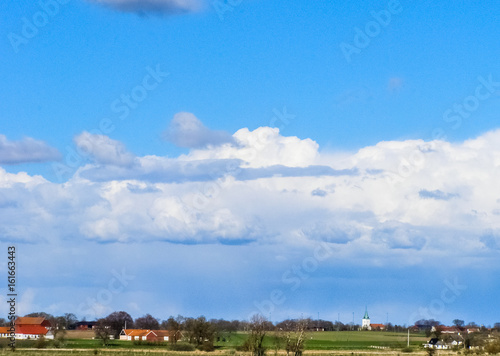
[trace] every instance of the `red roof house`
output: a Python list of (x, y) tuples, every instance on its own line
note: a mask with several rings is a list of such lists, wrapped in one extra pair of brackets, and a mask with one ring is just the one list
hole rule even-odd
[(374, 323), (370, 324), (371, 328), (371, 330), (383, 330), (385, 329), (385, 325), (383, 324), (372, 324)]
[(46, 338), (51, 339), (54, 337), (50, 331), (50, 322), (42, 317), (18, 317), (15, 322), (16, 338), (19, 339), (37, 339), (41, 336), (44, 336)]
[(120, 335), (120, 340), (139, 341), (149, 341), (153, 342), (164, 341), (169, 341), (170, 334), (169, 331), (163, 330), (136, 329), (123, 329)]

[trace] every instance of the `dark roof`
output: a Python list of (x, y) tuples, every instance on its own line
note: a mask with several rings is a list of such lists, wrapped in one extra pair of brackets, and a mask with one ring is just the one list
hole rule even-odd
[(97, 323), (97, 321), (79, 321), (81, 322), (77, 322), (75, 325), (79, 326), (82, 325), (96, 325)]
[(15, 320), (15, 324), (20, 326), (23, 325), (37, 325), (46, 327), (50, 327), (50, 323), (49, 321), (42, 317), (19, 317)]

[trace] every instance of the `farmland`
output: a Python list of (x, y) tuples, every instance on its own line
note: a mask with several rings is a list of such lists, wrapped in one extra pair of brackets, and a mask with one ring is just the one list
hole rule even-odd
[[(35, 349), (36, 341), (18, 341), (16, 354), (29, 356), (34, 355), (56, 355), (60, 356), (73, 355), (85, 356), (90, 355), (124, 355), (133, 356), (146, 354), (175, 356), (196, 354), (229, 356), (250, 355), (249, 353), (238, 351), (238, 347), (242, 345), (249, 335), (242, 332), (228, 334), (215, 343), (216, 351), (209, 353), (197, 351), (182, 352), (169, 350), (167, 345), (163, 344), (139, 343), (117, 340), (111, 340), (107, 346), (103, 347), (101, 341), (92, 339), (93, 332), (89, 331), (83, 332), (74, 331), (67, 334), (67, 338), (60, 349), (54, 349), (52, 342), (48, 342), (43, 349)], [(343, 332), (311, 332), (306, 334), (305, 350), (304, 355), (384, 355), (401, 352), (407, 342), (407, 335), (403, 333), (359, 331), (345, 331)], [(267, 350), (267, 355), (286, 355), (274, 333), (269, 333), (264, 340), (264, 345)], [(423, 334), (412, 334), (410, 338), (410, 345), (415, 351), (421, 349), (421, 345), (428, 339)], [(4, 348), (0, 351), (1, 355), (10, 353), (3, 342)], [(420, 354), (416, 352), (412, 354)]]

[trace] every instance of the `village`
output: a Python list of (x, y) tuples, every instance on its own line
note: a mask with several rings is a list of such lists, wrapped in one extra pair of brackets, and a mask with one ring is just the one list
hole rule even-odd
[(479, 326), (474, 323), (466, 324), (461, 320), (456, 319), (451, 327), (432, 320), (420, 320), (410, 326), (395, 326), (389, 323), (372, 323), (367, 309), (359, 325), (308, 319), (293, 319), (274, 324), (257, 315), (248, 322), (244, 321), (207, 320), (203, 317), (196, 318), (171, 317), (161, 323), (150, 315), (134, 320), (125, 312), (114, 312), (107, 317), (94, 321), (77, 321), (71, 313), (66, 320), (62, 317), (56, 318), (44, 313), (34, 316), (16, 317), (13, 330), (11, 326), (0, 327), (0, 338), (21, 341), (34, 341), (39, 345), (52, 342), (56, 346), (65, 344), (65, 340), (73, 337), (99, 341), (104, 346), (114, 341), (129, 342), (138, 347), (146, 345), (167, 345), (179, 350), (192, 351), (196, 349), (204, 351), (214, 351), (218, 347), (224, 347), (229, 340), (240, 337), (243, 343), (238, 347), (242, 348), (255, 333), (261, 336), (260, 347), (264, 347), (263, 339), (272, 335), (300, 341), (302, 350), (309, 341), (333, 333), (337, 335), (352, 333), (364, 334), (369, 341), (371, 335), (374, 342), (368, 347), (388, 349), (391, 347), (375, 342), (379, 335), (392, 333), (399, 335), (399, 346), (410, 349), (410, 345), (422, 350), (471, 350), (491, 352), (500, 352), (500, 323), (496, 323), (494, 327)]

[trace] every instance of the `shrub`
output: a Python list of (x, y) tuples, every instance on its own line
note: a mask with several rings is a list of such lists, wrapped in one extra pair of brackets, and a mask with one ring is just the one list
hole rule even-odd
[(500, 353), (500, 341), (495, 341), (497, 342), (488, 343), (490, 344), (486, 345), (485, 350), (487, 352), (490, 354), (495, 354)]
[(214, 351), (215, 348), (212, 342), (206, 341), (197, 348), (201, 351), (209, 352)]
[(44, 336), (42, 335), (36, 340), (35, 344), (35, 348), (41, 349), (46, 347), (47, 343)]
[(194, 346), (190, 344), (177, 343), (175, 344), (170, 345), (170, 350), (175, 351), (191, 351), (189, 352), (195, 351), (195, 347)]

